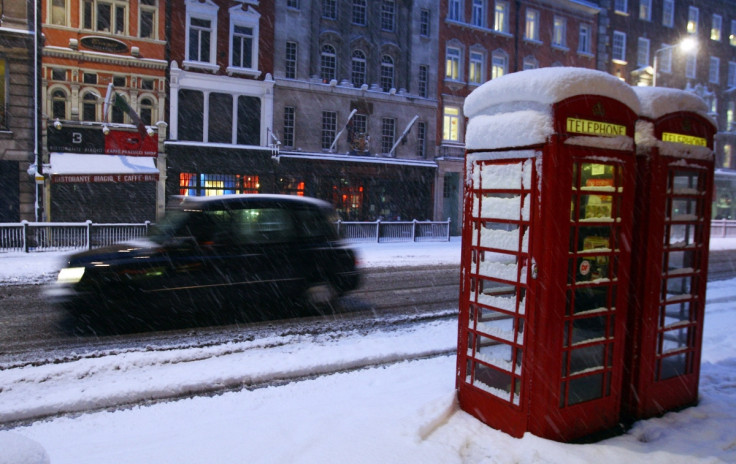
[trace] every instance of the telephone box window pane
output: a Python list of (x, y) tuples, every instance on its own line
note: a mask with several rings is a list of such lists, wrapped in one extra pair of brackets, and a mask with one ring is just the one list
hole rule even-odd
[(667, 232), (665, 236), (666, 243), (664, 244), (672, 247), (685, 247), (697, 243), (696, 238), (698, 229), (696, 225), (692, 224), (673, 224), (667, 227)]
[(688, 171), (675, 171), (670, 178), (668, 189), (670, 193), (679, 194), (694, 194), (701, 193), (702, 188), (701, 187), (700, 176), (698, 172)]
[(692, 310), (693, 302), (682, 302), (680, 303), (664, 305), (663, 310), (662, 318), (660, 321), (660, 328), (670, 328), (687, 323), (691, 322)]
[(693, 198), (672, 198), (670, 211), (669, 212), (671, 221), (691, 221), (699, 219), (700, 215), (698, 205), (699, 201)]
[(666, 266), (664, 267), (669, 274), (694, 272), (693, 266), (695, 254), (695, 250), (689, 250), (687, 251), (671, 251), (664, 256), (667, 258)]
[(658, 354), (664, 355), (685, 349), (689, 347), (690, 333), (690, 327), (680, 327), (672, 330), (667, 330), (661, 333), (659, 342), (660, 350)]
[(511, 374), (497, 370), (491, 367), (476, 362), (474, 365), (474, 371), (473, 385), (498, 397), (508, 401), (512, 398), (511, 393), (513, 387), (515, 391), (513, 398), (513, 404), (519, 404), (519, 390), (520, 384), (518, 381), (514, 382), (514, 378)]
[(514, 367), (512, 358), (513, 352), (512, 346), (504, 343), (500, 343), (492, 339), (480, 335), (476, 337), (477, 345), (475, 351), (475, 358), (486, 363), (497, 367), (506, 371), (512, 372)]
[(574, 349), (569, 352), (570, 363), (568, 375), (573, 375), (588, 371), (601, 369), (604, 367), (605, 353), (605, 345), (594, 345), (596, 346), (591, 346)]
[(484, 221), (480, 228), (480, 245), (485, 247), (516, 252), (527, 252), (528, 248), (528, 228), (515, 224)]
[(480, 308), (478, 316), (477, 330), (490, 336), (512, 342), (514, 341), (514, 318), (510, 315), (484, 308)]
[(570, 380), (568, 390), (568, 405), (572, 405), (599, 398), (601, 398), (603, 394), (603, 373), (594, 375)]
[(606, 323), (608, 318), (604, 316), (598, 317), (591, 317), (576, 319), (572, 321), (572, 335), (571, 344), (588, 343), (595, 341), (600, 341), (605, 340), (606, 334)]
[(590, 253), (597, 252), (610, 252), (613, 247), (615, 247), (615, 243), (611, 243), (611, 239), (613, 235), (612, 228), (609, 226), (590, 226), (586, 227), (580, 227), (579, 232), (577, 247), (571, 247), (571, 250), (576, 250), (579, 252), (586, 252)]
[(607, 221), (612, 219), (617, 216), (617, 211), (614, 211), (613, 206), (613, 197), (609, 195), (580, 195), (580, 212), (579, 219), (582, 220)]
[[(604, 286), (602, 287), (582, 287), (574, 289), (574, 300), (572, 310), (572, 314), (579, 315), (589, 312), (602, 311), (608, 311), (608, 304), (609, 287)], [(568, 315), (571, 313), (568, 310)]]
[(680, 299), (687, 297), (691, 297), (694, 287), (695, 276), (684, 276), (682, 277), (671, 277), (666, 279), (663, 283), (663, 292), (665, 300)]
[(663, 380), (687, 374), (688, 372), (688, 360), (690, 356), (690, 353), (680, 353), (675, 355), (664, 357), (660, 362), (660, 371), (659, 380)]
[[(484, 279), (478, 279), (477, 282), (478, 287), (477, 292), (477, 302), (485, 305), (494, 307), (503, 310), (511, 312), (516, 312), (517, 293), (515, 286)], [(523, 299), (519, 308), (520, 313), (524, 313)]]

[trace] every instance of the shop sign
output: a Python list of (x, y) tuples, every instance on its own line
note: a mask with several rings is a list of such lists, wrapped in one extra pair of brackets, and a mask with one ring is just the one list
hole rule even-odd
[(159, 180), (159, 174), (70, 174), (66, 175), (51, 175), (52, 183), (111, 183), (134, 182), (154, 182)]
[(80, 38), (80, 44), (86, 48), (98, 51), (112, 53), (124, 53), (129, 50), (128, 46), (123, 42), (112, 38), (97, 36), (88, 36)]
[(151, 135), (143, 137), (136, 131), (109, 130), (106, 136), (100, 127), (64, 127), (57, 129), (51, 125), (48, 129), (47, 146), (49, 152), (92, 154), (100, 154), (156, 157), (158, 153), (158, 136), (155, 132)]
[(684, 144), (689, 145), (700, 146), (707, 147), (707, 140), (702, 137), (691, 136), (682, 134), (667, 132), (662, 132), (662, 141), (667, 142), (672, 142)]
[(566, 120), (566, 131), (569, 133), (576, 133), (612, 137), (626, 135), (626, 126), (598, 121), (574, 118), (568, 117)]
[(64, 152), (88, 154), (98, 154), (104, 152), (105, 140), (102, 130), (98, 127), (93, 128), (79, 127), (64, 127), (57, 129), (50, 125), (47, 134), (47, 147), (49, 152)]
[(110, 130), (108, 134), (105, 136), (104, 153), (112, 155), (141, 156), (156, 157), (158, 153), (158, 138), (156, 133), (142, 138), (138, 131), (134, 132), (115, 130)]

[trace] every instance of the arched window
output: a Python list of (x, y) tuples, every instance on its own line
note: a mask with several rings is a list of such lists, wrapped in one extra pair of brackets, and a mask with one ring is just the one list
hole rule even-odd
[(327, 83), (336, 78), (337, 61), (336, 54), (334, 47), (330, 45), (324, 45), (321, 50), (320, 63), (320, 76), (324, 84)]
[(67, 114), (66, 110), (67, 108), (67, 94), (62, 90), (58, 89), (52, 92), (52, 119), (67, 119)]
[(351, 74), (352, 83), (355, 87), (359, 87), (365, 83), (366, 83), (366, 56), (364, 52), (360, 50), (355, 50), (352, 54), (352, 76)]
[(98, 109), (97, 97), (94, 93), (88, 92), (83, 96), (82, 109), (82, 121), (97, 121), (97, 107)]
[(381, 61), (380, 76), (381, 86), (384, 92), (388, 92), (392, 88), (394, 88), (394, 61), (392, 57), (388, 55), (383, 55)]
[[(109, 111), (110, 111), (110, 121), (114, 123), (125, 123), (125, 113), (120, 106), (113, 104)], [(114, 97), (113, 100), (114, 102)]]
[(139, 108), (140, 112), (139, 116), (142, 122), (146, 125), (153, 125), (153, 112), (154, 106), (153, 102), (149, 97), (141, 99)]

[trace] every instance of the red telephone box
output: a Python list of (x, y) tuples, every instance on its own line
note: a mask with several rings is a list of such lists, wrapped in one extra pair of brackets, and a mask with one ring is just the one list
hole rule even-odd
[(546, 68), (510, 74), (488, 82), (467, 97), (464, 110), (468, 121), (462, 244), (460, 305), (456, 387), (461, 408), (493, 427), (520, 438), (526, 431), (545, 438), (568, 441), (615, 427), (619, 423), (629, 285), (635, 181), (634, 127), (640, 103), (629, 86), (614, 77), (598, 71), (574, 68)]
[(716, 128), (708, 117), (706, 104), (693, 93), (680, 90), (644, 87), (635, 89), (641, 101), (641, 119), (637, 124), (638, 169), (632, 293), (635, 297), (629, 320), (631, 339), (627, 355), (628, 370), (624, 400), (624, 416), (630, 420), (648, 418), (672, 410), (695, 404), (697, 400), (707, 273), (714, 166), (713, 139)]

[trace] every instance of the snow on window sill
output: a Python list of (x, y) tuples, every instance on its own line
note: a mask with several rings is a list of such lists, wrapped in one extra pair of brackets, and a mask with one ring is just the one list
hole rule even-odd
[(219, 65), (214, 64), (207, 62), (185, 61), (184, 60), (183, 65), (184, 69), (200, 69), (209, 71), (214, 73), (219, 70)]
[(234, 74), (247, 75), (256, 78), (261, 75), (261, 71), (256, 69), (229, 66), (226, 69), (227, 74), (230, 75)]

